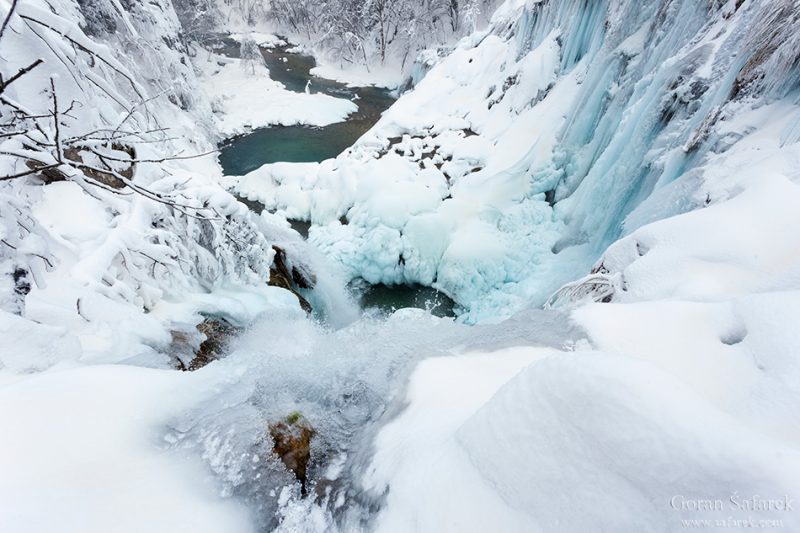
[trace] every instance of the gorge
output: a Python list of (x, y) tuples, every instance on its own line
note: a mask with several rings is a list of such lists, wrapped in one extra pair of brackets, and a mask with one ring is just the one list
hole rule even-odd
[(179, 0), (0, 0), (0, 532), (287, 532), (680, 531), (687, 528), (800, 528), (800, 518), (792, 508), (672, 506), (674, 501), (789, 500), (800, 496), (800, 368), (795, 324), (800, 314), (800, 2), (796, 0), (513, 0), (481, 2), (299, 0), (295, 3)]

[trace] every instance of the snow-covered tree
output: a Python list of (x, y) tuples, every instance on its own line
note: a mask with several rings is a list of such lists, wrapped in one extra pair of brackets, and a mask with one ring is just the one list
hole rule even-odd
[(250, 34), (243, 36), (240, 45), (240, 56), (242, 60), (241, 64), (244, 69), (252, 75), (254, 75), (257, 68), (263, 65), (265, 60), (257, 43)]
[(270, 0), (267, 16), (291, 32), (305, 37), (315, 45), (320, 45), (344, 63), (359, 63), (368, 67), (375, 63), (385, 63), (391, 57), (403, 65), (409, 57), (414, 57), (424, 49), (441, 45), (477, 28), (493, 8), (496, 0)]
[(400, 25), (402, 21), (401, 14), (402, 3), (396, 2), (392, 0), (366, 0), (364, 7), (364, 13), (366, 28), (373, 35), (378, 54), (382, 63), (386, 60), (387, 49), (398, 35)]

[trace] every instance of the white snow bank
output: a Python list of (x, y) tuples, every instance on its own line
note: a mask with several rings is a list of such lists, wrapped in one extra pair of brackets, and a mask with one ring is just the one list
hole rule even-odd
[(42, 190), (43, 199), (34, 207), (33, 213), (50, 233), (55, 236), (63, 243), (69, 243), (74, 246), (86, 243), (96, 245), (96, 238), (103, 236), (112, 217), (103, 205), (92, 198), (77, 184), (69, 182), (52, 183)]
[(81, 354), (81, 346), (79, 340), (67, 328), (50, 326), (34, 322), (4, 311), (0, 311), (0, 370), (7, 368), (16, 373), (36, 371), (43, 370), (57, 364), (68, 364), (78, 359)]
[[(536, 348), (514, 348), (503, 352), (432, 359), (420, 363), (412, 375), (407, 394), (408, 407), (378, 433), (373, 463), (364, 477), (364, 486), (376, 494), (385, 493), (385, 505), (377, 519), (377, 531), (614, 531), (675, 531), (685, 527), (683, 520), (782, 520), (783, 527), (797, 527), (800, 516), (793, 511), (744, 509), (734, 503), (756, 496), (783, 502), (787, 496), (792, 502), (800, 489), (800, 455), (796, 447), (745, 424), (711, 404), (675, 377), (654, 365), (628, 357), (597, 352), (560, 352)], [(681, 502), (700, 499), (720, 500), (720, 509), (706, 512)], [(770, 403), (760, 404), (762, 414), (770, 413)]]
[(800, 367), (793, 356), (800, 348), (800, 338), (793, 325), (800, 313), (800, 293), (793, 291), (771, 293), (736, 298), (730, 301), (715, 303), (664, 301), (606, 305), (594, 304), (577, 309), (573, 314), (577, 322), (587, 330), (592, 341), (599, 348), (649, 362), (678, 379), (709, 403), (746, 423), (755, 430), (786, 439), (795, 445), (800, 444), (800, 397), (795, 388), (800, 379)]
[(238, 42), (240, 42), (246, 38), (251, 38), (261, 47), (271, 48), (288, 45), (287, 41), (283, 38), (271, 33), (259, 31), (249, 31), (247, 32), (236, 32), (228, 34), (228, 37)]
[[(737, 493), (742, 500), (756, 495), (781, 501), (788, 495), (792, 500), (800, 487), (800, 455), (796, 449), (756, 433), (709, 405), (671, 377), (648, 365), (627, 358), (591, 352), (555, 356), (532, 365), (506, 386), (457, 432), (473, 463), (513, 508), (526, 513), (545, 531), (673, 531), (681, 529), (683, 519), (782, 519), (790, 529), (800, 523), (800, 516), (792, 512), (737, 509), (729, 499)], [(681, 499), (705, 498), (724, 502), (718, 510), (699, 512), (674, 508)]]
[(391, 62), (371, 66), (367, 68), (361, 64), (348, 64), (337, 62), (332, 58), (327, 57), (324, 53), (315, 53), (316, 66), (311, 69), (311, 74), (324, 78), (338, 81), (352, 87), (361, 87), (372, 86), (390, 89), (395, 89), (403, 82), (403, 70), (399, 64)]
[(241, 504), (221, 498), (215, 484), (198, 459), (160, 449), (159, 434), (169, 419), (202, 398), (212, 384), (203, 382), (202, 375), (119, 366), (95, 366), (16, 379), (0, 388), (0, 518), (0, 530), (7, 532), (46, 533), (171, 532), (251, 532), (250, 517)]
[(376, 531), (523, 531), (531, 521), (524, 514), (511, 509), (488, 483), (469, 464), (469, 457), (455, 439), (456, 430), (503, 385), (534, 360), (551, 354), (555, 350), (541, 349), (528, 350), (515, 348), (493, 354), (487, 354), (428, 359), (418, 364), (410, 380), (406, 395), (408, 405), (399, 417), (384, 427), (375, 439), (375, 456), (363, 479), (364, 487), (379, 494), (388, 489), (384, 506), (376, 520)]
[(204, 73), (201, 79), (201, 86), (212, 105), (219, 130), (226, 136), (242, 133), (249, 129), (274, 125), (287, 125), (302, 124), (314, 126), (322, 126), (341, 121), (357, 110), (357, 105), (349, 100), (332, 97), (321, 93), (309, 94), (293, 92), (286, 89), (280, 83), (269, 78), (269, 71), (263, 64), (243, 65), (241, 60), (211, 55), (204, 60), (200, 57), (194, 62)]

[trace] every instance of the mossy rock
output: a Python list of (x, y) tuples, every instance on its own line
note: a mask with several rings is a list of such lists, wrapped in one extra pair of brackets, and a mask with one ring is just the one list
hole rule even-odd
[(314, 429), (304, 416), (296, 411), (291, 413), (282, 421), (269, 424), (269, 434), (273, 443), (273, 452), (283, 463), (286, 468), (293, 473), (301, 485), (302, 494), (306, 496), (307, 478), (307, 469), (311, 453), (311, 441), (315, 433)]

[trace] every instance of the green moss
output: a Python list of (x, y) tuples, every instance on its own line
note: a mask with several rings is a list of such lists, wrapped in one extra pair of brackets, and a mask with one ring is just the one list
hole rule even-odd
[(290, 424), (295, 424), (300, 421), (303, 417), (302, 413), (298, 411), (292, 411), (286, 418), (286, 422)]

